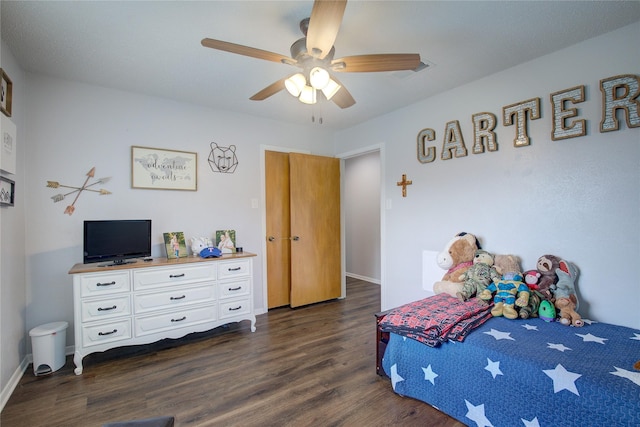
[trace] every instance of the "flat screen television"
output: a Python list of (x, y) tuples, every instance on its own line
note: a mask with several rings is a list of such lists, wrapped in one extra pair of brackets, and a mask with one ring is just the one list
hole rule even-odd
[(92, 220), (84, 221), (84, 229), (83, 262), (88, 263), (106, 262), (110, 265), (128, 264), (136, 261), (131, 259), (149, 257), (151, 254), (151, 220)]

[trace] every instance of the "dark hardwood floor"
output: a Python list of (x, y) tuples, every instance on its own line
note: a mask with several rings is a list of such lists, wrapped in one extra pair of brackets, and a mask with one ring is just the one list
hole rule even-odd
[(279, 308), (257, 317), (257, 332), (251, 333), (247, 321), (175, 341), (165, 341), (153, 345), (116, 349), (86, 357), (83, 376), (74, 376), (71, 356), (62, 369), (47, 377), (35, 377), (30, 365), (2, 412), (0, 422), (1, 427), (65, 426), (97, 427), (107, 422), (171, 415), (176, 417), (176, 426), (409, 426), (461, 426), (464, 425), (421, 402), (394, 394), (389, 380), (375, 374), (375, 313), (380, 309), (380, 289), (378, 285), (348, 278), (346, 299), (317, 304), (297, 309)]

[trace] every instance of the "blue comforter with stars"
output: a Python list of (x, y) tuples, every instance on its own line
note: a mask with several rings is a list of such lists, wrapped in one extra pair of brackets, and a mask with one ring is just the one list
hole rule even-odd
[(383, 367), (396, 393), (424, 401), (467, 425), (474, 426), (529, 426), (640, 426), (640, 371), (633, 368), (635, 363), (640, 361), (640, 330), (585, 320), (585, 326), (580, 328), (565, 326), (556, 322), (547, 323), (539, 319), (513, 320), (498, 317), (492, 318), (469, 334), (464, 342), (447, 342), (436, 348), (430, 347), (412, 339), (392, 333), (383, 358)]

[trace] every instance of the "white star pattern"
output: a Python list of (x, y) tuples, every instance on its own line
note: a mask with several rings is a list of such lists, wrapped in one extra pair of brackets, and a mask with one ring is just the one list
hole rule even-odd
[(434, 379), (439, 375), (435, 373), (432, 370), (431, 365), (428, 365), (427, 369), (423, 367), (422, 369), (424, 373), (424, 379), (431, 382), (434, 386), (435, 384)]
[[(525, 427), (541, 427), (561, 425), (607, 425), (607, 420), (615, 419), (625, 423), (637, 407), (640, 388), (640, 368), (635, 369), (634, 364), (640, 361), (640, 328), (636, 329), (592, 321), (583, 328), (566, 327), (558, 322), (544, 322), (540, 319), (527, 319), (519, 322), (497, 317), (482, 325), (462, 342), (443, 342), (436, 350), (404, 337), (390, 340), (386, 354), (384, 365), (395, 393), (423, 401), (459, 420), (470, 427), (516, 426)], [(495, 389), (536, 387), (537, 397), (525, 406), (505, 404), (490, 398)], [(554, 402), (587, 404), (596, 410), (549, 413), (547, 401)], [(607, 400), (607, 411), (598, 411), (604, 396)], [(514, 380), (514, 376), (528, 379), (524, 384)], [(468, 372), (472, 377), (459, 376), (462, 371)], [(491, 374), (491, 380), (481, 370)], [(457, 374), (448, 375), (451, 369)]]
[(530, 421), (523, 419), (521, 419), (525, 427), (540, 427), (539, 420), (538, 422), (537, 417), (533, 417), (535, 418)]
[(391, 368), (391, 375), (392, 387), (395, 391), (396, 390), (396, 386), (398, 382), (404, 381), (404, 378), (403, 378), (398, 374), (397, 369), (397, 364), (394, 364)]
[(575, 381), (583, 375), (573, 373), (568, 371), (559, 363), (554, 370), (543, 370), (543, 372), (553, 380), (554, 393), (558, 393), (558, 392), (563, 390), (567, 390), (579, 396), (580, 395), (575, 385)]
[(566, 350), (572, 350), (571, 348), (567, 347), (562, 344), (546, 343), (548, 344), (548, 348), (551, 349), (559, 350), (559, 351), (563, 352)]
[(487, 358), (487, 365), (484, 369), (488, 371), (492, 374), (493, 378), (495, 379), (497, 375), (503, 375), (499, 367), (500, 363), (499, 361), (495, 362), (494, 363), (491, 359)]
[(498, 331), (492, 328), (490, 332), (484, 332), (484, 333), (492, 336), (497, 340), (506, 339), (511, 340), (515, 340), (515, 339), (511, 337), (511, 333)]
[(595, 336), (590, 333), (587, 334), (576, 334), (577, 336), (582, 337), (584, 342), (595, 342), (603, 344), (605, 344), (604, 340), (605, 341), (609, 339)]
[(465, 399), (465, 403), (468, 411), (465, 416), (470, 419), (476, 423), (478, 427), (494, 427), (486, 417), (484, 411), (484, 404), (482, 404), (475, 406)]
[(631, 381), (637, 385), (640, 386), (640, 372), (634, 372), (619, 368), (614, 366), (616, 370), (616, 372), (610, 372), (610, 374), (629, 379)]

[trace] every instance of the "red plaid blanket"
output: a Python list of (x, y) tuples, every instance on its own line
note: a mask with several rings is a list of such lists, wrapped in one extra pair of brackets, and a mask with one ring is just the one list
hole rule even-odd
[(492, 304), (486, 305), (474, 298), (464, 302), (447, 294), (442, 293), (392, 309), (385, 316), (380, 322), (380, 326), (384, 332), (390, 332), (417, 340), (433, 347), (437, 346), (441, 343), (449, 340), (462, 341), (470, 331), (482, 324), (491, 317), (490, 311)]

